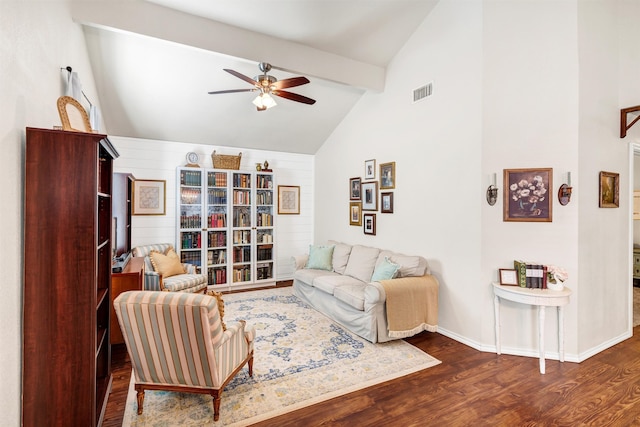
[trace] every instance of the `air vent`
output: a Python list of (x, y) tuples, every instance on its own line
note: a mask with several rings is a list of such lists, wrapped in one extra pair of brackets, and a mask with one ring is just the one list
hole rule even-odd
[(433, 82), (431, 82), (419, 88), (418, 88), (413, 91), (413, 101), (414, 103), (422, 100), (432, 95), (433, 91)]

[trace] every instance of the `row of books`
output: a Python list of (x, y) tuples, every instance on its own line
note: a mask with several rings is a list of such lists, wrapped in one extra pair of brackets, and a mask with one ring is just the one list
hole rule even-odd
[(514, 260), (514, 266), (518, 279), (518, 284), (520, 287), (544, 289), (547, 289), (547, 276), (548, 270), (547, 266), (541, 264), (522, 261), (520, 260)]

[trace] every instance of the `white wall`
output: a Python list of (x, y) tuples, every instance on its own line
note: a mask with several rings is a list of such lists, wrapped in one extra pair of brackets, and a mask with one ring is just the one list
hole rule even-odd
[[(636, 81), (640, 70), (637, 52), (637, 41), (624, 36), (630, 28), (637, 28), (638, 8), (635, 8), (635, 19), (630, 21), (625, 18), (631, 11), (629, 2), (579, 2), (580, 102), (580, 144), (579, 151), (581, 196), (579, 200), (580, 220), (580, 288), (578, 323), (590, 326), (579, 329), (579, 351), (587, 356), (631, 335), (631, 232), (629, 187), (633, 171), (629, 168), (629, 146), (632, 135), (623, 140), (619, 139), (619, 126), (620, 108), (632, 105), (621, 105), (621, 88), (630, 87), (625, 96), (636, 100), (640, 99), (640, 91)], [(611, 209), (598, 208), (598, 178), (600, 170), (620, 173), (620, 207)]]
[[(95, 88), (87, 55), (81, 27), (72, 23), (67, 1), (0, 1), (0, 91), (2, 98), (0, 109), (0, 144), (2, 151), (0, 158), (0, 197), (2, 204), (0, 217), (3, 223), (0, 232), (3, 248), (0, 267), (3, 272), (3, 296), (0, 300), (0, 343), (0, 424), (6, 426), (20, 426), (21, 412), (21, 375), (23, 247), (23, 207), (25, 127), (50, 128), (61, 123), (56, 108), (56, 99), (64, 93), (61, 67), (70, 66), (79, 73), (86, 95), (96, 102)], [(43, 292), (46, 292), (46, 280), (43, 280)]]
[[(484, 2), (483, 63), (484, 82), (483, 113), (483, 157), (485, 174), (496, 172), (499, 177), (500, 198), (496, 206), (483, 208), (483, 269), (486, 279), (497, 280), (497, 268), (513, 268), (513, 259), (524, 259), (563, 267), (568, 271), (569, 280), (566, 284), (574, 291), (571, 304), (565, 309), (566, 347), (568, 360), (577, 359), (577, 306), (580, 278), (578, 274), (578, 205), (583, 189), (578, 183), (580, 175), (577, 156), (578, 138), (578, 89), (577, 14), (575, 1), (537, 2), (533, 1), (509, 2), (488, 0)], [(552, 203), (552, 222), (503, 222), (504, 193), (503, 170), (517, 168), (553, 168), (552, 190), (548, 195)], [(502, 317), (502, 349), (504, 353), (535, 355), (537, 347), (537, 312), (534, 308), (504, 301), (501, 307)], [(545, 348), (550, 356), (557, 357), (557, 318), (551, 310), (547, 317)], [(557, 187), (565, 182), (571, 170), (574, 193), (570, 204), (563, 206), (557, 202)], [(492, 299), (489, 291), (482, 298), (487, 326), (493, 325)], [(483, 343), (493, 344), (495, 332), (487, 327), (484, 331)]]
[[(316, 155), (316, 242), (336, 239), (355, 244), (364, 244), (424, 256), (440, 283), (440, 300), (439, 323), (441, 331), (476, 343), (480, 341), (484, 307), (476, 302), (491, 280), (481, 276), (481, 208), (487, 183), (481, 174), (482, 84), (482, 8), (480, 2), (440, 2), (388, 67), (384, 93), (366, 93)], [(396, 183), (393, 214), (377, 214), (377, 236), (364, 235), (362, 227), (349, 226), (349, 178), (364, 176), (364, 161), (373, 158), (378, 163), (396, 161)], [(412, 90), (433, 81), (433, 96), (412, 104)]]
[[(165, 242), (176, 243), (176, 168), (186, 164), (185, 155), (191, 151), (200, 154), (200, 167), (213, 168), (211, 155), (214, 150), (219, 154), (238, 154), (237, 148), (129, 138), (110, 136), (109, 138), (121, 156), (114, 161), (114, 171), (132, 173), (136, 179), (166, 180), (166, 215), (155, 216), (132, 216), (132, 246)], [(255, 171), (256, 163), (263, 163), (267, 159), (270, 168), (274, 170), (276, 185), (289, 185), (300, 186), (300, 215), (276, 215), (276, 280), (285, 280), (292, 277), (293, 270), (292, 255), (306, 253), (313, 237), (313, 194), (314, 190), (313, 175), (314, 171), (313, 156), (308, 155), (258, 150), (242, 149), (241, 170)]]

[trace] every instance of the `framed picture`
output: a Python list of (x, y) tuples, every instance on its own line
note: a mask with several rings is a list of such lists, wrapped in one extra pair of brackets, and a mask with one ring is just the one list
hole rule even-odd
[(369, 213), (367, 214), (363, 214), (364, 232), (364, 234), (375, 235), (376, 233), (376, 214), (373, 214)]
[(300, 186), (292, 186), (278, 185), (278, 214), (300, 214)]
[(548, 222), (552, 222), (552, 168), (537, 168), (533, 169), (504, 169), (504, 188), (503, 221)]
[(361, 184), (362, 208), (363, 211), (377, 211), (378, 193), (378, 183), (374, 181), (375, 182), (364, 182)]
[(349, 225), (354, 226), (358, 226), (362, 225), (362, 220), (361, 222), (362, 214), (361, 215), (362, 207), (362, 203), (360, 202), (350, 202), (350, 211), (349, 215), (350, 215)]
[(599, 175), (599, 207), (604, 208), (619, 208), (619, 174), (610, 172), (601, 171)]
[(350, 200), (361, 200), (361, 178), (359, 177), (355, 177), (350, 179)]
[(393, 192), (383, 192), (385, 193), (381, 193), (381, 213), (393, 213)]
[(366, 160), (365, 163), (365, 170), (364, 179), (375, 179), (375, 159), (371, 160)]
[(133, 180), (132, 196), (133, 202), (132, 215), (166, 215), (166, 180)]
[(510, 285), (519, 286), (517, 273), (515, 269), (499, 269), (499, 277), (501, 285)]
[(380, 189), (391, 189), (395, 188), (395, 162), (386, 163), (380, 164)]

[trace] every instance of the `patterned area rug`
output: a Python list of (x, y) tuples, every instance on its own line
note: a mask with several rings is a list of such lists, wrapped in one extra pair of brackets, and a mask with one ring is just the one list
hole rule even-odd
[(258, 291), (225, 295), (225, 321), (242, 318), (257, 328), (253, 377), (249, 377), (246, 366), (228, 385), (222, 395), (219, 422), (213, 422), (212, 397), (206, 395), (153, 391), (146, 391), (143, 414), (138, 417), (132, 378), (123, 421), (123, 426), (243, 426), (398, 377), (437, 365), (441, 362), (402, 340), (379, 344), (373, 344), (349, 332), (292, 295), (291, 286)]

